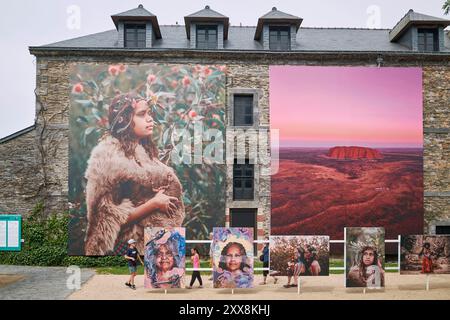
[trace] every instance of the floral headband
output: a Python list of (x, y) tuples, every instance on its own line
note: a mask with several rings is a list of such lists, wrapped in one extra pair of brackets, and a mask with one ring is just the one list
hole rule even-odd
[(110, 127), (111, 132), (113, 132), (117, 126), (121, 126), (116, 131), (118, 134), (124, 131), (131, 125), (132, 119), (131, 117), (128, 122), (124, 126), (123, 124), (125, 120), (124, 114), (130, 106), (134, 109), (136, 109), (138, 102), (146, 99), (141, 98), (135, 98), (128, 95), (123, 95), (115, 104), (111, 106), (113, 108), (111, 112), (115, 115)]

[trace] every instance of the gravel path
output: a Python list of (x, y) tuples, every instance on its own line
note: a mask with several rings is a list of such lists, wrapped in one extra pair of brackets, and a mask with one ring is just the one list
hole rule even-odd
[[(0, 300), (28, 300), (32, 299), (39, 300), (50, 300), (65, 299), (77, 289), (67, 288), (67, 280), (74, 273), (66, 273), (67, 267), (36, 267), (22, 266), (0, 265), (0, 274), (8, 274), (21, 275), (25, 277), (24, 279), (15, 283), (0, 288)], [(96, 271), (89, 269), (81, 269), (81, 286), (94, 275)]]
[[(202, 275), (206, 288), (200, 289), (195, 288), (190, 290), (186, 289), (170, 290), (165, 295), (163, 290), (150, 290), (143, 288), (143, 275), (136, 276), (137, 291), (125, 287), (124, 283), (129, 276), (117, 275), (95, 275), (79, 290), (70, 295), (68, 299), (115, 299), (124, 300), (128, 299), (139, 300), (145, 299), (196, 300), (267, 300), (278, 299), (289, 300), (304, 299), (321, 300), (362, 299), (403, 300), (408, 299), (429, 300), (450, 300), (450, 275), (433, 275), (430, 279), (430, 291), (425, 290), (426, 277), (421, 275), (416, 276), (387, 273), (386, 278), (387, 287), (381, 290), (368, 290), (364, 295), (362, 289), (356, 288), (345, 289), (344, 284), (344, 275), (331, 275), (327, 277), (310, 277), (301, 279), (301, 294), (297, 294), (297, 288), (286, 289), (281, 286), (286, 283), (286, 278), (280, 277), (277, 284), (273, 285), (273, 279), (269, 279), (269, 284), (264, 286), (258, 285), (252, 289), (235, 289), (233, 296), (230, 289), (213, 289), (211, 281), (207, 281), (209, 274)], [(258, 274), (255, 278), (255, 284), (261, 283), (262, 277)]]

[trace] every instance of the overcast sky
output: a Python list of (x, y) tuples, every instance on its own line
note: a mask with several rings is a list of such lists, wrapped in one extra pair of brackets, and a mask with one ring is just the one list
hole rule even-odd
[[(450, 19), (443, 14), (442, 6), (445, 0), (345, 0), (323, 0), (319, 1), (289, 0), (262, 1), (258, 0), (213, 0), (203, 1), (195, 0), (187, 1), (173, 0), (155, 1), (133, 0), (44, 0), (40, 1), (28, 0), (2, 1), (2, 17), (0, 21), (2, 48), (0, 52), (0, 69), (2, 73), (0, 80), (0, 138), (32, 125), (34, 121), (35, 111), (34, 89), (35, 85), (35, 58), (29, 54), (28, 47), (42, 45), (103, 31), (115, 29), (110, 15), (122, 12), (137, 7), (141, 2), (147, 10), (158, 16), (159, 24), (184, 24), (183, 17), (204, 8), (205, 5), (229, 17), (231, 25), (256, 25), (258, 18), (269, 11), (274, 6), (280, 10), (303, 18), (302, 27), (363, 27), (392, 28), (411, 7), (417, 12)], [(78, 9), (80, 13), (79, 27), (72, 18)]]

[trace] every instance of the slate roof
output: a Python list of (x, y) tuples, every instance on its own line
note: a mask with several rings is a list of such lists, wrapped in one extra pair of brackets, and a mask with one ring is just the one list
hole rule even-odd
[(185, 17), (196, 18), (227, 18), (227, 17), (213, 10), (208, 6), (205, 6), (205, 8), (187, 16)]
[[(413, 52), (407, 47), (391, 39), (397, 37), (412, 23), (432, 23), (444, 26), (450, 25), (450, 21), (418, 13), (411, 10), (401, 19), (393, 29), (338, 28), (321, 28), (301, 27), (302, 18), (282, 12), (274, 8), (258, 20), (258, 26), (229, 26), (229, 18), (217, 12), (207, 6), (201, 10), (185, 17), (186, 25), (157, 25), (161, 36), (153, 40), (151, 48), (142, 48), (137, 50), (160, 50), (173, 49), (197, 50), (190, 48), (190, 42), (188, 37), (190, 30), (188, 24), (194, 21), (224, 21), (224, 51), (264, 51), (262, 42), (255, 38), (262, 27), (261, 21), (287, 22), (295, 24), (299, 27), (296, 37), (296, 41), (293, 52)], [(116, 29), (102, 32), (36, 47), (29, 47), (33, 50), (73, 49), (80, 50), (87, 49), (92, 50), (99, 49), (103, 50), (114, 49), (120, 49), (118, 39), (119, 34)], [(157, 23), (156, 16), (139, 5), (139, 7), (128, 11), (113, 15), (113, 19), (145, 18), (152, 19), (152, 23)], [(440, 52), (450, 53), (450, 44), (449, 31), (445, 31), (444, 46)]]
[[(297, 34), (295, 51), (332, 51), (341, 52), (350, 51), (373, 52), (391, 52), (412, 51), (408, 48), (398, 43), (390, 42), (389, 37), (390, 29), (324, 28), (309, 28), (301, 27)], [(66, 48), (81, 49), (86, 48), (93, 49), (97, 48), (99, 49), (118, 48), (118, 33), (115, 29), (77, 38), (54, 43), (39, 47), (35, 47), (32, 49), (47, 48)], [(262, 43), (253, 39), (257, 27), (237, 26), (230, 26), (228, 40), (224, 41), (224, 50), (248, 50), (253, 51), (263, 50)], [(152, 48), (141, 49), (143, 50), (166, 49), (189, 49), (189, 41), (186, 36), (185, 26), (181, 25), (160, 25), (162, 38), (154, 41)], [(450, 52), (450, 39), (447, 32), (445, 39), (445, 45), (444, 52)]]
[(398, 39), (412, 24), (427, 25), (439, 25), (445, 27), (450, 26), (450, 20), (446, 20), (441, 18), (431, 16), (415, 12), (411, 8), (406, 14), (393, 28), (390, 33), (390, 41), (394, 41)]
[(276, 7), (273, 7), (271, 11), (264, 15), (259, 18), (262, 19), (302, 19), (298, 17), (290, 14), (288, 14), (278, 10)]
[(127, 17), (132, 16), (147, 17), (156, 16), (147, 10), (141, 5), (138, 6), (138, 7), (124, 12), (112, 15), (112, 17)]

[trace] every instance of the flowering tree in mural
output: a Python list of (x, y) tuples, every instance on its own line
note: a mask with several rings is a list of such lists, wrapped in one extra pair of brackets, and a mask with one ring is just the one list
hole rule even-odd
[[(211, 143), (203, 136), (202, 149), (205, 155), (201, 163), (194, 163), (192, 155), (195, 136), (200, 134), (193, 129), (200, 127), (204, 132), (212, 130), (220, 135), (224, 136), (225, 120), (224, 106), (225, 102), (225, 67), (221, 66), (143, 64), (139, 65), (127, 65), (123, 64), (105, 65), (78, 64), (71, 74), (70, 142), (69, 199), (71, 212), (70, 237), (71, 254), (78, 254), (82, 252), (82, 242), (86, 227), (85, 181), (84, 174), (90, 153), (104, 135), (108, 134), (109, 125), (108, 116), (109, 105), (115, 96), (131, 92), (143, 98), (151, 108), (153, 118), (156, 124), (153, 139), (159, 150), (159, 159), (173, 168), (183, 187), (183, 201), (186, 208), (186, 216), (183, 224), (187, 229), (188, 237), (206, 239), (213, 226), (223, 225), (224, 215), (224, 193), (225, 173), (224, 166), (216, 163), (206, 156), (206, 151)], [(183, 162), (174, 164), (172, 160), (175, 151), (182, 153)], [(184, 140), (180, 151), (180, 139), (189, 139), (187, 144)]]

